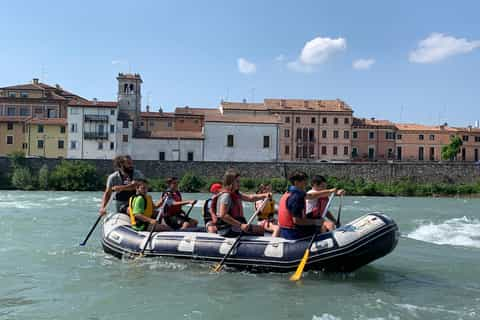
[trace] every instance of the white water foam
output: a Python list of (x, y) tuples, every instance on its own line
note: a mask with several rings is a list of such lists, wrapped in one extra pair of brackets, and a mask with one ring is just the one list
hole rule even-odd
[(325, 313), (320, 316), (313, 315), (312, 320), (341, 320), (341, 318), (333, 316), (333, 315), (326, 313)]
[(427, 242), (442, 245), (463, 246), (467, 247), (480, 248), (480, 220), (467, 218), (468, 217), (450, 219), (436, 224), (431, 222), (427, 224), (423, 224), (406, 236), (409, 238)]

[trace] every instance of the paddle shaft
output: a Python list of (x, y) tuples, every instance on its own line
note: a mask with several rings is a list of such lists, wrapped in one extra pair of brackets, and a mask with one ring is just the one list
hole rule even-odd
[(102, 215), (99, 215), (94, 224), (91, 228), (86, 237), (82, 243), (80, 243), (80, 246), (85, 246), (86, 243), (93, 232), (98, 224), (102, 217)]
[[(230, 248), (229, 250), (220, 262), (215, 268), (215, 271), (220, 271), (223, 265), (228, 257), (237, 245), (239, 242), (241, 238), (244, 233), (242, 230), (240, 234)], [(262, 211), (269, 199), (270, 198), (266, 198), (261, 205), (250, 218), (247, 222), (247, 225), (250, 225), (254, 218)]]
[(195, 201), (192, 205), (191, 203), (191, 207), (190, 207), (185, 215), (186, 218), (188, 218), (190, 213), (192, 210), (194, 206), (197, 201), (195, 199)]
[(152, 236), (157, 224), (161, 219), (163, 216), (164, 209), (167, 203), (169, 195), (167, 194), (157, 215), (155, 223), (153, 225), (146, 242), (141, 251), (140, 255), (142, 256), (144, 253), (146, 249), (146, 248), (151, 240)]
[(336, 227), (339, 227), (341, 222), (340, 217), (341, 219), (341, 212), (343, 201), (343, 193), (340, 198), (340, 200), (338, 212), (337, 216)]

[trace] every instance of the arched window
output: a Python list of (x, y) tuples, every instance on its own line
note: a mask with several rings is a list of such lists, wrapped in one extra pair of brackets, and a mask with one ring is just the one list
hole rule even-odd
[(134, 93), (134, 84), (130, 84), (130, 93)]
[(124, 84), (124, 93), (128, 93), (128, 84)]

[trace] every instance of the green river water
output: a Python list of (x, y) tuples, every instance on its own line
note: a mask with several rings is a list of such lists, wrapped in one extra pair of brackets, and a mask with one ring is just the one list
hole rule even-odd
[[(319, 272), (307, 272), (300, 283), (290, 283), (288, 274), (254, 274), (228, 271), (212, 275), (208, 265), (163, 258), (158, 259), (120, 260), (105, 254), (101, 248), (98, 228), (84, 248), (78, 246), (95, 220), (101, 193), (81, 192), (33, 192), (3, 191), (0, 195), (0, 319), (289, 319), (339, 320), (344, 319), (480, 319), (480, 199), (345, 197), (342, 218), (344, 223), (370, 211), (382, 211), (396, 220), (402, 236), (396, 249), (389, 255), (351, 274), (326, 274)], [(206, 199), (206, 194), (186, 194), (186, 198)], [(199, 204), (191, 215), (199, 218), (201, 209)]]

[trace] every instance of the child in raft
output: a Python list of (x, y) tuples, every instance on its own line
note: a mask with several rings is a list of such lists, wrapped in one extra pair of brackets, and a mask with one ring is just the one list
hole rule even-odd
[[(278, 237), (280, 233), (280, 229), (274, 217), (276, 212), (275, 205), (275, 200), (270, 197), (267, 203), (261, 212), (257, 215), (258, 221), (258, 225), (261, 225), (265, 231), (272, 233), (272, 237)], [(257, 190), (257, 194), (270, 194), (272, 191), (272, 187), (270, 184), (266, 185), (261, 184)], [(255, 209), (257, 210), (262, 204), (264, 200), (260, 200), (255, 202)]]

